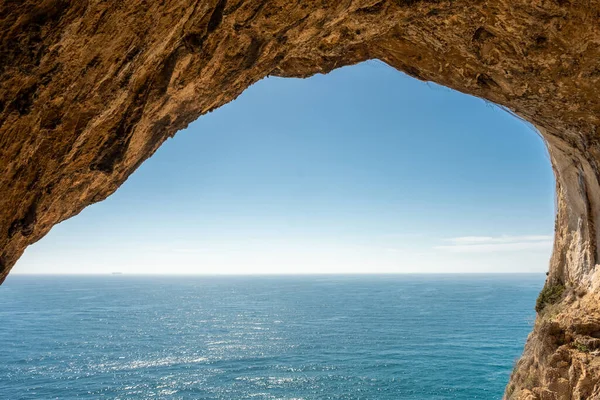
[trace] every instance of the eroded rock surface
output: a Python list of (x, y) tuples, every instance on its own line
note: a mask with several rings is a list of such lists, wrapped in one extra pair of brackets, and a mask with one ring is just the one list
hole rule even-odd
[(86, 206), (109, 196), (161, 143), (201, 115), (235, 99), (247, 86), (268, 75), (304, 77), (375, 57), (416, 78), (428, 80), (498, 103), (537, 126), (548, 144), (557, 181), (556, 241), (546, 286), (565, 288), (541, 308), (536, 325), (506, 390), (507, 399), (600, 399), (599, 337), (600, 279), (597, 273), (598, 239), (600, 135), (597, 131), (600, 114), (600, 1), (538, 0), (334, 0), (197, 0), (126, 1), (116, 0), (3, 0), (0, 4), (0, 276), (2, 282), (27, 245), (41, 239), (53, 225), (78, 213)]

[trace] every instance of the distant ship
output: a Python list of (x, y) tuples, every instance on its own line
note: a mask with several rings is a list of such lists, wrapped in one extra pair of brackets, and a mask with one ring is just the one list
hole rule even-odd
[(112, 275), (121, 275), (124, 273), (120, 272), (112, 272)]

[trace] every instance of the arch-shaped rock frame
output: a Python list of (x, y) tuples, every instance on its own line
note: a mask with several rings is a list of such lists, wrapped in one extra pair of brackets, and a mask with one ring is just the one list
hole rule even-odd
[(600, 348), (600, 278), (597, 273), (600, 200), (600, 134), (598, 130), (600, 111), (600, 1), (594, 0), (249, 0), (3, 0), (0, 7), (0, 283), (28, 245), (42, 238), (53, 225), (74, 215), (88, 205), (106, 198), (167, 139), (196, 118), (236, 98), (247, 86), (268, 75), (300, 78), (369, 59), (379, 59), (418, 79), (427, 80), (498, 103), (536, 126), (547, 143), (556, 179), (557, 208), (555, 242), (546, 285), (539, 299), (537, 320), (522, 357), (512, 375), (505, 397), (513, 399), (600, 399), (600, 359), (595, 351)]

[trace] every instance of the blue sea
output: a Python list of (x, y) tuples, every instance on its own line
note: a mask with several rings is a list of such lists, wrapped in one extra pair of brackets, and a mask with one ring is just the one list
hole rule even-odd
[(515, 361), (521, 352), (535, 315), (533, 305), (544, 280), (544, 275), (436, 275), (212, 277), (200, 276), (13, 276), (0, 287), (0, 399), (393, 399), (397, 400), (500, 399)]

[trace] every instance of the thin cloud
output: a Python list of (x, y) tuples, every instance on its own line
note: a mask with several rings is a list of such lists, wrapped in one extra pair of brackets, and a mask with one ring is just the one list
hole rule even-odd
[(404, 233), (393, 233), (381, 235), (381, 238), (390, 239), (396, 239), (415, 238), (419, 238), (427, 236), (424, 233), (420, 232), (406, 232)]
[(532, 250), (548, 250), (552, 247), (553, 240), (552, 236), (546, 235), (524, 235), (518, 236), (504, 235), (499, 237), (485, 236), (467, 236), (444, 239), (445, 242), (449, 242), (448, 245), (435, 246), (434, 249), (458, 253), (483, 253)]
[(172, 248), (171, 251), (175, 253), (181, 253), (192, 254), (203, 253), (207, 251), (206, 249), (202, 248)]

